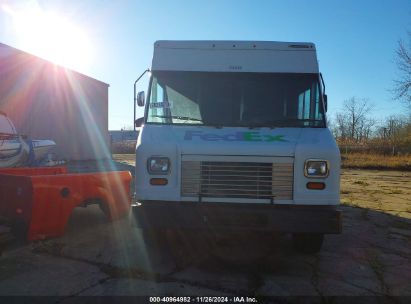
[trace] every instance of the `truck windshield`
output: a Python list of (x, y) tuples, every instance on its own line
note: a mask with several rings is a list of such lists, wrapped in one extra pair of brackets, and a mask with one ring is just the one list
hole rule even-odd
[(204, 125), (222, 127), (226, 126), (243, 127), (325, 127), (323, 106), (320, 100), (320, 88), (317, 74), (311, 74), (281, 73), (277, 74), (267, 73), (232, 73), (210, 72), (158, 72), (153, 72), (146, 112), (146, 123), (163, 124), (183, 124)]

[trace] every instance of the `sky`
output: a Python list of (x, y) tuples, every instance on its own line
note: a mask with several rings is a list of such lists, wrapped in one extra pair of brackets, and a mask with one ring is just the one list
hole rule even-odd
[[(156, 0), (26, 0), (0, 0), (0, 42), (58, 63), (109, 84), (109, 130), (133, 127), (133, 85), (136, 78), (151, 65), (153, 45), (156, 40), (247, 40), (312, 42), (316, 44), (319, 65), (325, 81), (328, 98), (328, 114), (331, 118), (343, 108), (343, 102), (351, 97), (366, 98), (374, 105), (372, 115), (380, 122), (389, 115), (400, 115), (406, 110), (401, 103), (394, 100), (391, 92), (393, 81), (399, 76), (395, 63), (395, 52), (399, 39), (407, 39), (407, 31), (411, 31), (411, 0), (343, 0), (268, 0)], [(147, 91), (148, 76), (139, 82), (137, 89)], [(137, 117), (143, 116), (143, 108), (137, 108)]]

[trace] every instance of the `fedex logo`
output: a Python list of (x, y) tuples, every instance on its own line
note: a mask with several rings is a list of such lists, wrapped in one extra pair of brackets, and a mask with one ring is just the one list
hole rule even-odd
[(283, 139), (284, 135), (280, 135), (260, 134), (260, 132), (253, 131), (251, 132), (238, 132), (221, 135), (210, 133), (205, 133), (202, 131), (186, 131), (184, 138), (184, 140), (191, 140), (194, 138), (198, 138), (205, 141), (238, 141), (261, 142), (288, 142), (284, 138)]

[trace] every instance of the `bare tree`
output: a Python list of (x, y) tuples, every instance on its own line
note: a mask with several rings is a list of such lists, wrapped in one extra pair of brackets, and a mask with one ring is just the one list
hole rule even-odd
[(349, 137), (348, 132), (348, 125), (347, 118), (342, 112), (336, 114), (335, 125), (333, 132), (336, 138), (340, 139), (340, 141), (347, 141), (345, 140)]
[[(406, 117), (398, 115), (396, 116), (388, 116), (384, 124), (378, 129), (377, 133), (377, 137), (382, 140), (383, 144), (389, 146), (389, 147), (393, 156), (403, 147), (409, 146), (411, 137), (411, 130), (410, 125), (407, 121)], [(407, 149), (403, 149), (404, 151)]]
[(396, 64), (399, 71), (399, 76), (394, 82), (394, 89), (393, 87), (394, 98), (402, 100), (405, 102), (409, 109), (411, 115), (411, 32), (408, 32), (408, 45), (402, 40), (398, 40), (398, 46), (396, 52)]
[(362, 141), (366, 141), (370, 139), (372, 135), (374, 126), (376, 125), (376, 121), (375, 119), (366, 117), (359, 125), (359, 132), (357, 132), (357, 140)]
[(368, 115), (372, 109), (372, 107), (368, 99), (360, 99), (355, 97), (351, 97), (351, 98), (345, 101), (344, 102), (343, 111), (336, 113), (336, 132), (340, 138), (344, 141), (359, 142), (363, 141), (367, 139), (371, 136), (372, 129), (375, 124), (375, 120), (371, 119)]

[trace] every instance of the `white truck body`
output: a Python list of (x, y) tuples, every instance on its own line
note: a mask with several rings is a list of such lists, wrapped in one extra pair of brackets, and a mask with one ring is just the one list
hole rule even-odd
[[(136, 148), (135, 196), (139, 206), (135, 212), (138, 217), (145, 213), (146, 226), (166, 225), (165, 217), (178, 216), (177, 222), (190, 222), (193, 213), (185, 211), (184, 207), (224, 206), (235, 212), (241, 209), (247, 215), (253, 214), (254, 207), (261, 206), (273, 216), (265, 228), (290, 232), (304, 232), (304, 225), (308, 232), (327, 233), (338, 233), (340, 229), (340, 219), (334, 208), (328, 210), (319, 221), (325, 224), (314, 229), (310, 221), (293, 231), (293, 223), (273, 224), (280, 216), (285, 221), (300, 221), (308, 215), (303, 213), (300, 218), (293, 218), (294, 208), (287, 212), (283, 207), (302, 207), (310, 212), (322, 207), (334, 207), (339, 204), (340, 154), (332, 134), (326, 126), (325, 107), (315, 48), (313, 43), (233, 41), (157, 41), (155, 44), (149, 93), (145, 111), (145, 122), (141, 129)], [(318, 168), (310, 166), (321, 166), (322, 176), (309, 175)], [(201, 216), (191, 221), (206, 221), (207, 216), (200, 212)], [(158, 216), (162, 209), (165, 213), (164, 217)], [(218, 223), (219, 227), (224, 229), (224, 223)], [(255, 117), (248, 115), (260, 111)], [(156, 204), (159, 208), (149, 209)], [(191, 228), (189, 223), (183, 228)], [(165, 172), (152, 172), (158, 169)]]
[[(138, 141), (136, 172), (136, 192), (137, 200), (186, 201), (198, 201), (198, 195), (182, 196), (181, 190), (182, 172), (182, 161), (216, 161), (284, 163), (293, 164), (293, 194), (292, 199), (274, 199), (274, 203), (278, 204), (315, 205), (339, 205), (339, 176), (340, 160), (334, 140), (328, 128), (320, 129), (284, 128), (274, 129), (262, 128), (258, 130), (250, 130), (246, 128), (226, 128), (218, 129), (210, 127), (198, 127), (150, 126), (146, 125), (142, 128)], [(304, 162), (308, 159), (323, 159), (329, 161), (330, 166), (325, 188), (322, 192), (306, 189), (306, 183), (313, 180), (304, 176)], [(170, 158), (171, 167), (167, 185), (159, 187), (150, 185), (150, 176), (146, 169), (146, 160), (152, 156), (164, 156)], [(270, 203), (271, 199), (251, 199), (234, 197), (230, 198), (223, 197), (217, 198), (203, 197), (202, 202), (248, 202), (265, 204)], [(261, 141), (241, 141), (227, 140), (223, 138), (238, 133), (254, 133), (256, 139), (261, 138)], [(281, 136), (282, 141), (267, 142), (263, 140), (268, 136), (273, 137)], [(210, 134), (221, 137), (218, 139), (208, 140), (203, 138)]]

